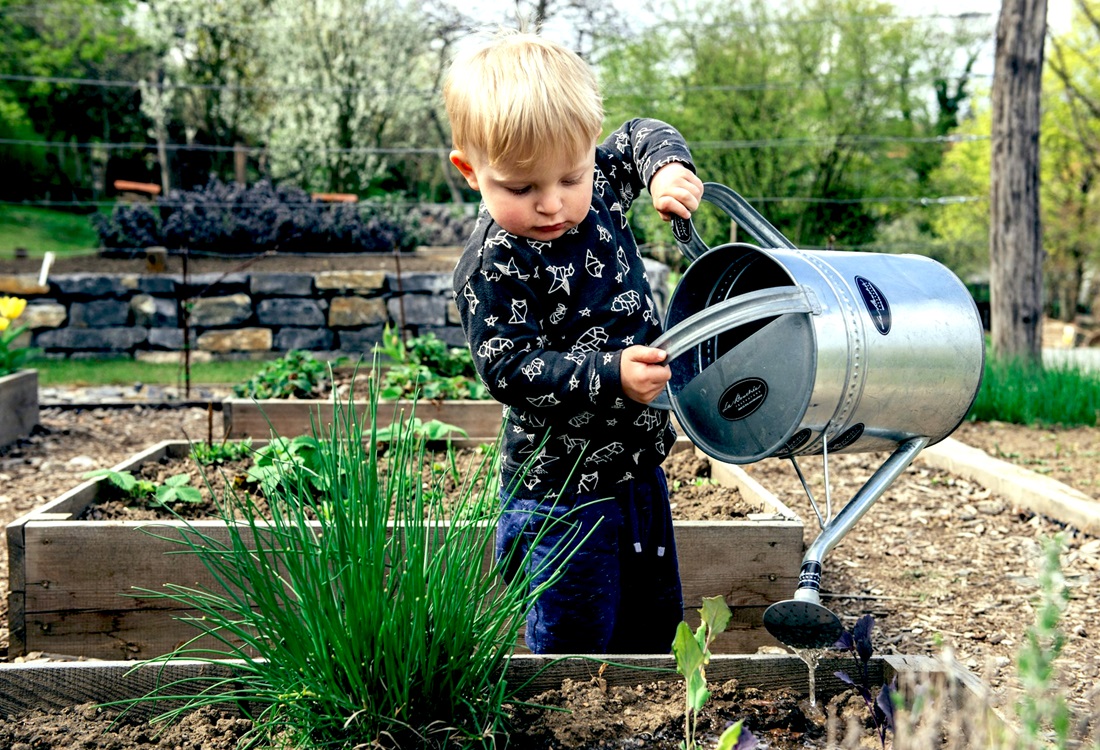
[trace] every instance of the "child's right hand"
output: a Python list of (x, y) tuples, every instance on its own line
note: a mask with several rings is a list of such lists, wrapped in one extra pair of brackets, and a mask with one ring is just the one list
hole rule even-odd
[(698, 207), (703, 195), (704, 185), (697, 175), (681, 163), (671, 162), (658, 170), (650, 180), (649, 189), (654, 207), (665, 221), (670, 221), (674, 215), (685, 219), (690, 219), (692, 214)]
[(630, 399), (643, 404), (648, 404), (660, 394), (671, 377), (671, 370), (665, 362), (668, 354), (665, 350), (648, 346), (634, 345), (624, 350), (620, 359), (620, 378), (623, 391)]

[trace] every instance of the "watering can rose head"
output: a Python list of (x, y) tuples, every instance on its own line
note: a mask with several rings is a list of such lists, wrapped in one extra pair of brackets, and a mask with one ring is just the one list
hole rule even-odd
[(14, 341), (26, 330), (27, 326), (12, 327), (13, 322), (22, 314), (26, 306), (26, 300), (17, 297), (3, 296), (0, 300), (0, 376), (8, 375), (19, 370), (26, 358), (30, 356), (32, 350), (27, 347), (13, 346)]

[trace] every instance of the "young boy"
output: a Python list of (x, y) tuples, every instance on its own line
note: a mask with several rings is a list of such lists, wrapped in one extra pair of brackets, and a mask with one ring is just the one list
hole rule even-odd
[(450, 160), (482, 198), (478, 222), (454, 273), (455, 299), (478, 371), (493, 396), (508, 406), (502, 460), (502, 502), (507, 503), (497, 534), (497, 556), (505, 564), (524, 557), (536, 576), (531, 586), (542, 586), (563, 555), (573, 554), (557, 579), (541, 592), (527, 618), (526, 644), (536, 653), (667, 653), (682, 615), (682, 599), (666, 485), (660, 465), (675, 437), (666, 412), (648, 406), (671, 377), (664, 351), (644, 345), (661, 333), (661, 323), (625, 213), (636, 196), (647, 186), (657, 212), (689, 218), (703, 193), (682, 136), (669, 126), (654, 120), (631, 120), (597, 146), (603, 119), (602, 101), (592, 72), (573, 52), (533, 34), (502, 34), (487, 45), (454, 61), (443, 91), (455, 141)]

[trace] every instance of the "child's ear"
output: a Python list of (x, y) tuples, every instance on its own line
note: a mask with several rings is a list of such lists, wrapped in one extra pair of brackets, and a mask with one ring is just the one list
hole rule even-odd
[(451, 150), (449, 158), (451, 162), (460, 172), (473, 190), (479, 190), (477, 177), (474, 168), (461, 150)]

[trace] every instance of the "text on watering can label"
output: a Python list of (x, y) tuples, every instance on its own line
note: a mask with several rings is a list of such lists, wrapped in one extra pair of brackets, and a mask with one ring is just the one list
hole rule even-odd
[(757, 410), (765, 401), (768, 391), (768, 387), (765, 381), (759, 378), (746, 378), (735, 383), (727, 388), (722, 394), (718, 402), (718, 411), (726, 420), (735, 421), (745, 418)]
[(885, 335), (889, 333), (892, 323), (890, 305), (879, 288), (869, 280), (857, 275), (854, 280), (875, 327), (881, 334)]

